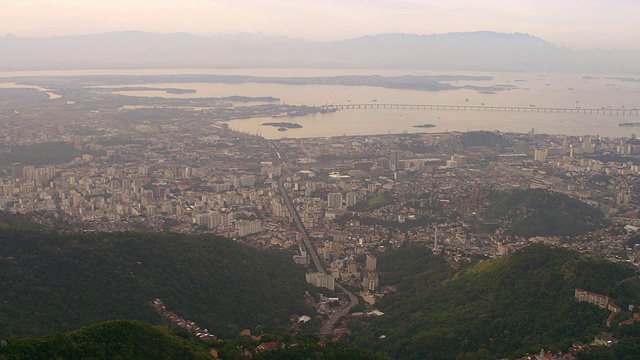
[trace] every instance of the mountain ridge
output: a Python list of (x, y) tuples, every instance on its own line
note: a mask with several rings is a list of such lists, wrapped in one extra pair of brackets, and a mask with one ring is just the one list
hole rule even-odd
[(20, 37), (9, 34), (0, 37), (0, 70), (45, 70), (68, 69), (141, 68), (278, 68), (286, 67), (309, 68), (380, 68), (432, 70), (542, 72), (566, 71), (577, 72), (640, 73), (640, 50), (606, 50), (602, 49), (578, 50), (558, 46), (536, 36), (519, 32), (509, 33), (486, 31), (426, 34), (386, 33), (333, 41), (310, 41), (302, 39), (260, 34), (222, 34), (203, 36), (180, 32), (163, 34), (131, 30), (85, 35), (38, 37)]
[[(4, 290), (0, 297), (0, 338), (13, 335), (26, 336), (40, 336), (47, 333), (65, 331), (103, 321), (126, 318), (157, 323), (163, 321), (148, 303), (156, 298), (163, 299), (170, 310), (224, 338), (234, 336), (244, 328), (281, 329), (288, 327), (291, 314), (310, 311), (303, 299), (305, 288), (304, 269), (290, 262), (290, 251), (260, 251), (225, 238), (205, 236), (191, 236), (169, 233), (57, 233), (49, 231), (39, 232), (13, 228), (11, 223), (0, 231), (0, 245), (3, 250), (0, 259), (0, 282)], [(236, 287), (236, 283), (243, 283), (244, 287)]]

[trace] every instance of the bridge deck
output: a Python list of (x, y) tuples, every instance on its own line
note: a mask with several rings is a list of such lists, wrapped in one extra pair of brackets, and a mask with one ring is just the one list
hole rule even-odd
[(528, 112), (547, 113), (565, 113), (588, 114), (621, 115), (639, 115), (640, 111), (636, 108), (562, 108), (538, 107), (535, 106), (525, 107), (498, 106), (458, 105), (402, 104), (380, 104), (374, 103), (372, 104), (342, 104), (327, 106), (330, 108), (338, 110), (343, 109), (413, 109), (436, 110), (484, 111)]

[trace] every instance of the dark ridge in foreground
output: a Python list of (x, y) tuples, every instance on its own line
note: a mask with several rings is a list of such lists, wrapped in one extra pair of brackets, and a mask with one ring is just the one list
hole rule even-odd
[(165, 322), (149, 305), (150, 301), (160, 297), (167, 307), (183, 318), (193, 321), (220, 338), (236, 336), (244, 328), (259, 328), (265, 331), (278, 331), (288, 328), (291, 314), (312, 313), (303, 302), (304, 291), (308, 288), (304, 281), (304, 269), (292, 263), (290, 253), (285, 251), (260, 251), (221, 237), (152, 233), (96, 233), (64, 234), (3, 229), (0, 233), (0, 283), (2, 290), (0, 297), (0, 339), (11, 335), (40, 336), (53, 332), (66, 331), (103, 321), (124, 318), (160, 323)]
[(385, 358), (369, 351), (337, 343), (321, 343), (317, 337), (311, 335), (281, 336), (264, 335), (258, 339), (247, 338), (238, 340), (214, 341), (204, 341), (190, 337), (181, 331), (160, 326), (153, 326), (142, 321), (118, 320), (98, 324), (63, 334), (53, 334), (41, 339), (12, 338), (0, 345), (0, 359), (93, 359), (168, 360), (178, 359), (182, 360), (237, 359), (330, 359), (376, 360)]

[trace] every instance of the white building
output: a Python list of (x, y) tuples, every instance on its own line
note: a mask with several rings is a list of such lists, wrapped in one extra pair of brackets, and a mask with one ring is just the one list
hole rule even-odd
[(329, 208), (338, 208), (342, 207), (342, 202), (343, 198), (341, 193), (329, 193), (327, 199), (327, 203)]
[(332, 275), (319, 272), (314, 272), (312, 273), (307, 273), (305, 276), (307, 282), (317, 287), (322, 287), (326, 288), (330, 290), (334, 290), (335, 283), (335, 279)]
[(347, 193), (346, 198), (346, 205), (347, 207), (354, 206), (357, 202), (357, 195), (354, 193)]
[(548, 153), (546, 148), (544, 149), (535, 149), (534, 152), (534, 161), (545, 162), (546, 162)]
[(261, 222), (260, 220), (255, 220), (251, 221), (238, 221), (237, 224), (238, 236), (243, 237), (241, 236), (246, 236), (252, 234), (257, 233), (262, 231)]

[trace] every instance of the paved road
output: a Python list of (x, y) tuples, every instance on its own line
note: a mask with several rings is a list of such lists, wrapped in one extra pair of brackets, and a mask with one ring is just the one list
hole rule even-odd
[(293, 205), (289, 196), (284, 186), (284, 182), (286, 178), (284, 171), (280, 177), (278, 183), (279, 190), (284, 199), (286, 205), (296, 224), (299, 231), (300, 231), (303, 242), (318, 272), (327, 273), (319, 260), (317, 253), (313, 247), (306, 233), (306, 231), (302, 223), (299, 215), (297, 211)]
[(349, 302), (339, 309), (335, 311), (329, 318), (322, 326), (320, 331), (320, 335), (327, 335), (332, 333), (335, 326), (338, 320), (342, 317), (348, 314), (353, 307), (358, 304), (359, 300), (355, 295), (340, 285), (336, 283), (336, 288), (342, 292), (346, 293), (349, 298)]
[[(311, 243), (297, 211), (293, 205), (289, 196), (283, 185), (287, 175), (284, 169), (278, 181), (278, 187), (288, 209), (293, 218), (300, 233), (304, 244), (318, 272), (327, 273), (319, 259), (317, 253)], [(333, 312), (328, 319), (322, 326), (320, 331), (320, 335), (324, 335), (331, 334), (335, 325), (339, 319), (349, 313), (352, 308), (358, 304), (359, 300), (355, 295), (340, 285), (336, 283), (335, 288), (344, 293), (349, 297), (349, 302)], [(280, 159), (277, 149), (275, 152)]]

